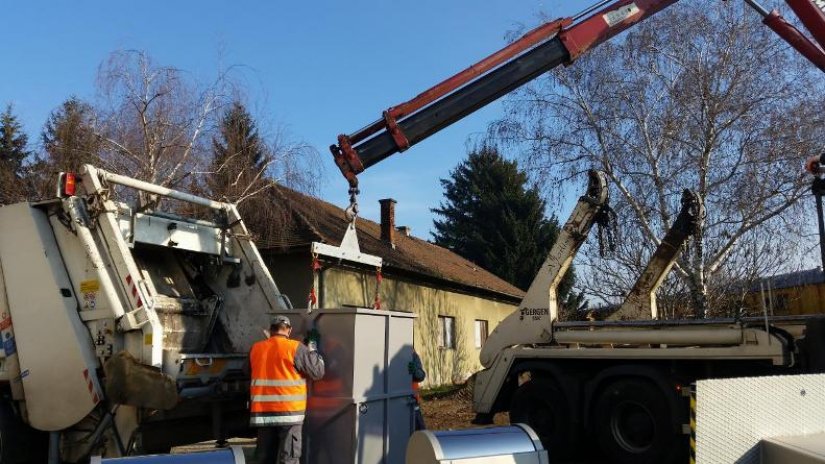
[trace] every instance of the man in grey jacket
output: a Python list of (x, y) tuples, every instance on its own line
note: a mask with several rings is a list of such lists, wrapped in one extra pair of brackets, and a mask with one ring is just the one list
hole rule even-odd
[(306, 345), (289, 338), (293, 329), (287, 316), (276, 316), (271, 324), (269, 338), (254, 344), (249, 357), (251, 374), (250, 391), (250, 425), (258, 429), (256, 456), (258, 464), (299, 464), (302, 444), (302, 427), (306, 411), (307, 393), (307, 379), (318, 380), (323, 377), (325, 369), (323, 357), (316, 351), (319, 336), (315, 330), (308, 339)]

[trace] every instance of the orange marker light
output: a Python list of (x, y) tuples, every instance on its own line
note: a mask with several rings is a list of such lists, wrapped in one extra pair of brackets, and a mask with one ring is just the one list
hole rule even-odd
[(63, 186), (63, 194), (66, 196), (74, 196), (76, 193), (76, 174), (68, 172), (65, 174)]

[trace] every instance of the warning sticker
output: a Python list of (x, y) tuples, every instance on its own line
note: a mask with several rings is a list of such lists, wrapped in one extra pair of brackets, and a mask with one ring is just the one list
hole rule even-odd
[(80, 286), (80, 293), (93, 293), (99, 291), (99, 280), (86, 280), (85, 281), (81, 281)]
[(4, 352), (7, 357), (12, 355), (16, 353), (16, 346), (14, 338), (9, 334), (7, 334), (6, 338), (3, 342), (3, 348)]
[(97, 293), (95, 292), (85, 292), (87, 293), (83, 293), (83, 297), (85, 304), (85, 309), (91, 309), (91, 310), (95, 309), (96, 305), (96, 301)]
[(608, 27), (612, 27), (641, 12), (635, 3), (630, 4), (609, 12), (603, 16), (608, 26)]

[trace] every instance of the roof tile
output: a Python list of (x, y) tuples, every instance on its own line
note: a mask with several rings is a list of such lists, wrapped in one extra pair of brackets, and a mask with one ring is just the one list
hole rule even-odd
[[(382, 257), (386, 268), (393, 268), (500, 294), (511, 299), (520, 299), (525, 295), (523, 291), (471, 262), (448, 250), (421, 239), (398, 232), (395, 236), (395, 249), (380, 239), (380, 224), (359, 217), (356, 223), (361, 251)], [(339, 246), (347, 226), (343, 209), (329, 203), (279, 185), (274, 189), (272, 201), (281, 202), (290, 213), (276, 216), (284, 223), (274, 225), (257, 244), (261, 249), (273, 251), (305, 246), (316, 240)]]

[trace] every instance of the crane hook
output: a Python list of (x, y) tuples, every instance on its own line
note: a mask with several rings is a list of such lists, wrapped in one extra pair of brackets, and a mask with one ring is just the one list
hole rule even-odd
[(354, 223), (357, 217), (359, 211), (358, 206), (357, 196), (360, 192), (359, 188), (354, 187), (349, 189), (350, 201), (349, 205), (345, 211), (346, 218), (350, 223)]

